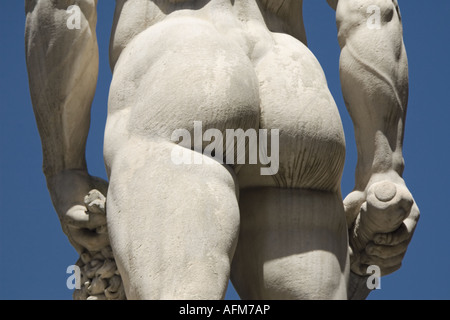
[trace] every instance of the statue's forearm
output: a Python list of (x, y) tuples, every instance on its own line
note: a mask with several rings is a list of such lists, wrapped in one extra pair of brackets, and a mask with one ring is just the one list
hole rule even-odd
[(363, 191), (372, 175), (380, 173), (390, 173), (402, 175), (403, 165), (402, 147), (408, 95), (408, 67), (406, 53), (403, 42), (401, 19), (395, 1), (339, 0), (337, 10), (337, 17), (339, 33), (339, 42), (342, 50), (340, 64), (341, 80), (344, 99), (353, 121), (358, 152), (358, 162), (356, 172), (356, 189)]
[[(97, 0), (26, 0), (26, 31), (25, 35), (26, 59), (29, 77), (30, 91), (37, 124), (41, 138), (43, 153), (43, 168), (45, 175), (49, 177), (65, 170), (86, 170), (85, 149), (90, 120), (90, 109), (95, 92), (98, 72), (98, 47), (95, 33), (96, 21), (96, 8)], [(66, 11), (71, 5), (75, 5), (72, 11)]]

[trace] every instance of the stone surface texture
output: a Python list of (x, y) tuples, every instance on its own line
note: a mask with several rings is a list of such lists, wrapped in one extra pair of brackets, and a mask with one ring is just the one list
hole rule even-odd
[[(242, 299), (364, 299), (370, 292), (366, 284), (368, 266), (376, 265), (384, 276), (399, 269), (419, 218), (419, 210), (402, 177), (404, 162), (402, 150), (408, 95), (408, 67), (399, 8), (396, 0), (328, 0), (336, 15), (339, 43), (341, 48), (340, 69), (343, 96), (353, 121), (358, 152), (354, 191), (342, 198), (340, 186), (345, 158), (345, 139), (339, 113), (320, 64), (307, 46), (300, 0), (117, 0), (110, 46), (110, 62), (113, 75), (110, 91), (104, 142), (104, 153), (108, 182), (90, 175), (84, 158), (90, 120), (90, 110), (96, 87), (99, 59), (96, 34), (97, 0), (26, 0), (26, 58), (32, 102), (42, 143), (44, 172), (51, 198), (65, 234), (80, 256), (78, 263), (82, 271), (82, 288), (73, 294), (78, 299), (223, 299), (230, 279)], [(194, 134), (194, 121), (201, 121), (204, 129), (278, 130), (279, 168), (273, 175), (260, 175), (263, 163), (223, 164), (201, 154), (207, 143), (180, 146), (171, 137), (179, 128)], [(174, 148), (183, 148), (189, 155), (200, 157), (202, 164), (176, 164), (171, 157)], [(68, 20), (79, 18), (79, 28), (71, 28)], [(70, 5), (80, 9), (68, 13)]]

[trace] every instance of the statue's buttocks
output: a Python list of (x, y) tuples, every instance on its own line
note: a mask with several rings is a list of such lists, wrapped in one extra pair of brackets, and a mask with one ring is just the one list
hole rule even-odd
[(137, 36), (125, 49), (116, 66), (110, 94), (109, 111), (112, 118), (118, 111), (129, 110), (129, 132), (146, 136), (156, 136), (170, 140), (171, 134), (178, 129), (192, 129), (194, 121), (202, 121), (205, 127), (215, 128), (224, 131), (228, 128), (257, 128), (259, 121), (259, 85), (251, 60), (237, 44), (218, 32), (211, 23), (198, 18), (178, 17), (174, 19), (167, 19), (149, 28)]
[[(109, 103), (109, 123), (115, 123), (114, 117), (128, 124), (119, 126), (134, 134), (159, 137), (170, 141), (172, 133), (178, 129), (186, 129), (192, 132), (194, 121), (202, 121), (204, 129), (215, 128), (223, 132), (227, 129), (280, 129), (280, 170), (276, 175), (267, 177), (256, 174), (260, 169), (253, 165), (236, 168), (242, 186), (276, 186), (338, 190), (345, 154), (344, 135), (337, 108), (329, 91), (322, 69), (314, 56), (304, 44), (288, 35), (276, 34), (268, 30), (263, 20), (239, 21), (239, 13), (225, 10), (215, 11), (213, 0), (209, 6), (196, 10), (178, 10), (163, 18), (134, 37), (123, 51), (122, 56), (116, 65)], [(118, 127), (116, 123), (108, 136), (115, 136)], [(153, 2), (145, 2), (148, 8), (158, 9)], [(221, 19), (207, 20), (218, 13)], [(118, 140), (111, 137), (112, 144), (116, 144)], [(240, 10), (252, 10), (241, 6)]]

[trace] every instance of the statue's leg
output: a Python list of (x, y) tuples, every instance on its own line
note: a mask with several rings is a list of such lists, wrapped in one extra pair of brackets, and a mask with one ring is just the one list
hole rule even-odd
[[(179, 17), (156, 24), (136, 37), (123, 52), (115, 68), (110, 94), (108, 119), (106, 127), (104, 156), (110, 178), (107, 202), (107, 219), (111, 243), (124, 283), (128, 299), (219, 299), (224, 297), (229, 279), (230, 265), (238, 235), (239, 213), (234, 173), (218, 162), (192, 150), (199, 135), (201, 144), (203, 132), (196, 132), (194, 121), (202, 122), (203, 130), (208, 128), (225, 129), (257, 127), (259, 111), (259, 87), (254, 68), (247, 56), (234, 43), (223, 38), (212, 25), (201, 19)], [(178, 152), (184, 151), (192, 163), (179, 164)], [(179, 133), (188, 134), (182, 140), (184, 147), (178, 146)], [(188, 137), (193, 139), (186, 145)], [(195, 153), (199, 158), (190, 157)]]
[(239, 224), (239, 211), (232, 174), (223, 166), (209, 159), (210, 165), (175, 165), (170, 160), (173, 144), (168, 142), (153, 142), (136, 139), (130, 139), (130, 145), (120, 151), (112, 167), (107, 201), (108, 215), (108, 226), (113, 250), (124, 284), (128, 299), (223, 299), (228, 283), (230, 265), (236, 242)]
[(232, 281), (242, 299), (346, 299), (349, 270), (347, 228), (340, 190), (340, 182), (345, 156), (345, 145), (343, 129), (336, 105), (328, 89), (324, 74), (317, 60), (303, 44), (286, 35), (274, 35), (276, 44), (270, 52), (255, 65), (260, 82), (261, 110), (261, 128), (279, 129), (279, 172), (273, 176), (260, 176), (258, 166), (243, 166), (238, 173), (240, 188), (241, 229), (232, 267)]
[(265, 187), (242, 190), (240, 200), (241, 226), (238, 244), (233, 262), (232, 275), (233, 284), (242, 299), (346, 299), (348, 274), (347, 231), (341, 197), (335, 193), (295, 189)]

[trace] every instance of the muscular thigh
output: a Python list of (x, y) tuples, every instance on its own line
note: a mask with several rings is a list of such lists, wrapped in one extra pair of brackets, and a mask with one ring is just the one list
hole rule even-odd
[(117, 264), (123, 279), (128, 299), (220, 299), (224, 296), (228, 281), (230, 265), (236, 243), (239, 221), (239, 214), (233, 177), (226, 168), (206, 157), (203, 165), (176, 165), (169, 159), (174, 145), (165, 141), (151, 141), (147, 138), (132, 136), (127, 139), (127, 144), (118, 151), (111, 166), (110, 182), (107, 199), (108, 213), (108, 229)]
[(346, 299), (346, 279), (349, 268), (347, 246), (347, 229), (341, 197), (336, 193), (309, 190), (265, 187), (241, 190), (239, 206), (241, 211), (240, 231), (238, 245), (233, 260), (231, 278), (236, 289), (242, 299)]
[(263, 58), (256, 62), (255, 68), (260, 84), (261, 111), (260, 118), (260, 127), (268, 129), (279, 129), (279, 168), (278, 173), (272, 176), (260, 176), (257, 166), (245, 166), (239, 168), (238, 175), (241, 188), (260, 186), (300, 188), (330, 191), (338, 191), (345, 155), (345, 139), (340, 117), (335, 101), (329, 91), (323, 71), (319, 63), (307, 47), (297, 40), (290, 36), (282, 34), (273, 34), (274, 44), (272, 48)]

